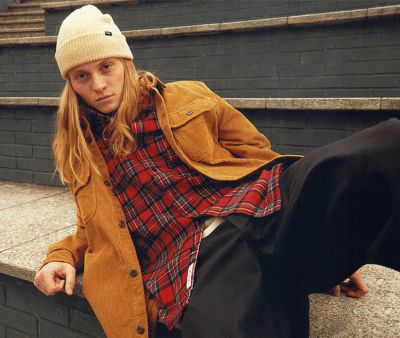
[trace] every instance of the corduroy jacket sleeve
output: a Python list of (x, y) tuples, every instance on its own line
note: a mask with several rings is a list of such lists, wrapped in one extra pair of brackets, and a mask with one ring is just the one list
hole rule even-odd
[(76, 232), (72, 235), (68, 236), (62, 240), (52, 244), (48, 247), (46, 260), (45, 258), (40, 269), (46, 264), (52, 262), (63, 262), (68, 263), (76, 268), (77, 270), (83, 267), (85, 253), (88, 246), (88, 243), (86, 235), (86, 230), (78, 209), (77, 213), (76, 228)]

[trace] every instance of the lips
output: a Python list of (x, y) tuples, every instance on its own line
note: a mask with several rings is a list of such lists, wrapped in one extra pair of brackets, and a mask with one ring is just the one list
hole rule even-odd
[(110, 95), (106, 95), (101, 97), (95, 100), (98, 102), (103, 101), (113, 96), (112, 94)]

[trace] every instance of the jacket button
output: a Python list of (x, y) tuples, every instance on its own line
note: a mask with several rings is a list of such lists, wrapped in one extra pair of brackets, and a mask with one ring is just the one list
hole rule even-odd
[(185, 113), (187, 114), (185, 115), (189, 116), (193, 115), (193, 112), (191, 111), (189, 111)]
[(130, 272), (130, 274), (132, 277), (136, 277), (138, 275), (138, 271), (135, 269), (131, 269)]
[(126, 224), (124, 220), (120, 220), (119, 223), (120, 228), (124, 228)]
[(110, 187), (111, 186), (111, 182), (109, 180), (105, 180), (104, 182), (107, 187)]
[(136, 330), (138, 334), (144, 334), (145, 332), (145, 328), (142, 326), (138, 326)]
[(73, 182), (73, 186), (76, 187), (77, 186), (77, 182), (76, 178)]

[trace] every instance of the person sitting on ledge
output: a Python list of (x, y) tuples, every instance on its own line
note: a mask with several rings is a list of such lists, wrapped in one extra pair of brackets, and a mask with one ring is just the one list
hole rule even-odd
[(47, 296), (64, 290), (69, 295), (73, 294), (76, 271), (84, 268), (83, 291), (108, 337), (115, 338), (142, 337), (227, 338), (304, 337), (308, 336), (308, 297), (310, 293), (331, 291), (336, 296), (342, 291), (351, 297), (362, 297), (368, 290), (358, 270), (364, 263), (376, 263), (400, 270), (400, 120), (391, 119), (334, 143), (314, 150), (304, 156), (281, 155), (271, 150), (270, 142), (240, 113), (201, 82), (181, 81), (165, 84), (150, 72), (136, 72), (130, 47), (111, 17), (90, 4), (74, 11), (63, 21), (58, 35), (55, 57), (61, 73), (66, 82), (57, 113), (57, 128), (53, 147), (56, 167), (62, 181), (68, 185), (75, 200), (77, 211), (77, 228), (75, 233), (49, 247), (46, 259), (34, 279), (35, 286)]

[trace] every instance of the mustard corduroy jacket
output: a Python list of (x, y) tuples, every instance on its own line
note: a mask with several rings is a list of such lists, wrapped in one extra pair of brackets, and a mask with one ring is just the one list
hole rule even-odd
[[(95, 142), (89, 142), (89, 146), (99, 167), (101, 176), (91, 169), (77, 169), (78, 175), (83, 179), (83, 183), (74, 178), (69, 185), (77, 206), (77, 226), (76, 233), (48, 247), (48, 253), (43, 265), (55, 261), (66, 262), (80, 269), (84, 266), (83, 291), (108, 337), (113, 338), (145, 338), (153, 336), (157, 315), (157, 306), (144, 289), (139, 262), (125, 219), (121, 204), (113, 194), (108, 171), (104, 160)], [(183, 81), (167, 84), (158, 81), (154, 90), (157, 115), (162, 130), (169, 143), (178, 156), (191, 167), (207, 176), (217, 180), (236, 180), (245, 176), (281, 156), (271, 150), (269, 141), (239, 112), (201, 83), (192, 81)], [(89, 127), (85, 131), (86, 139), (94, 139)]]

